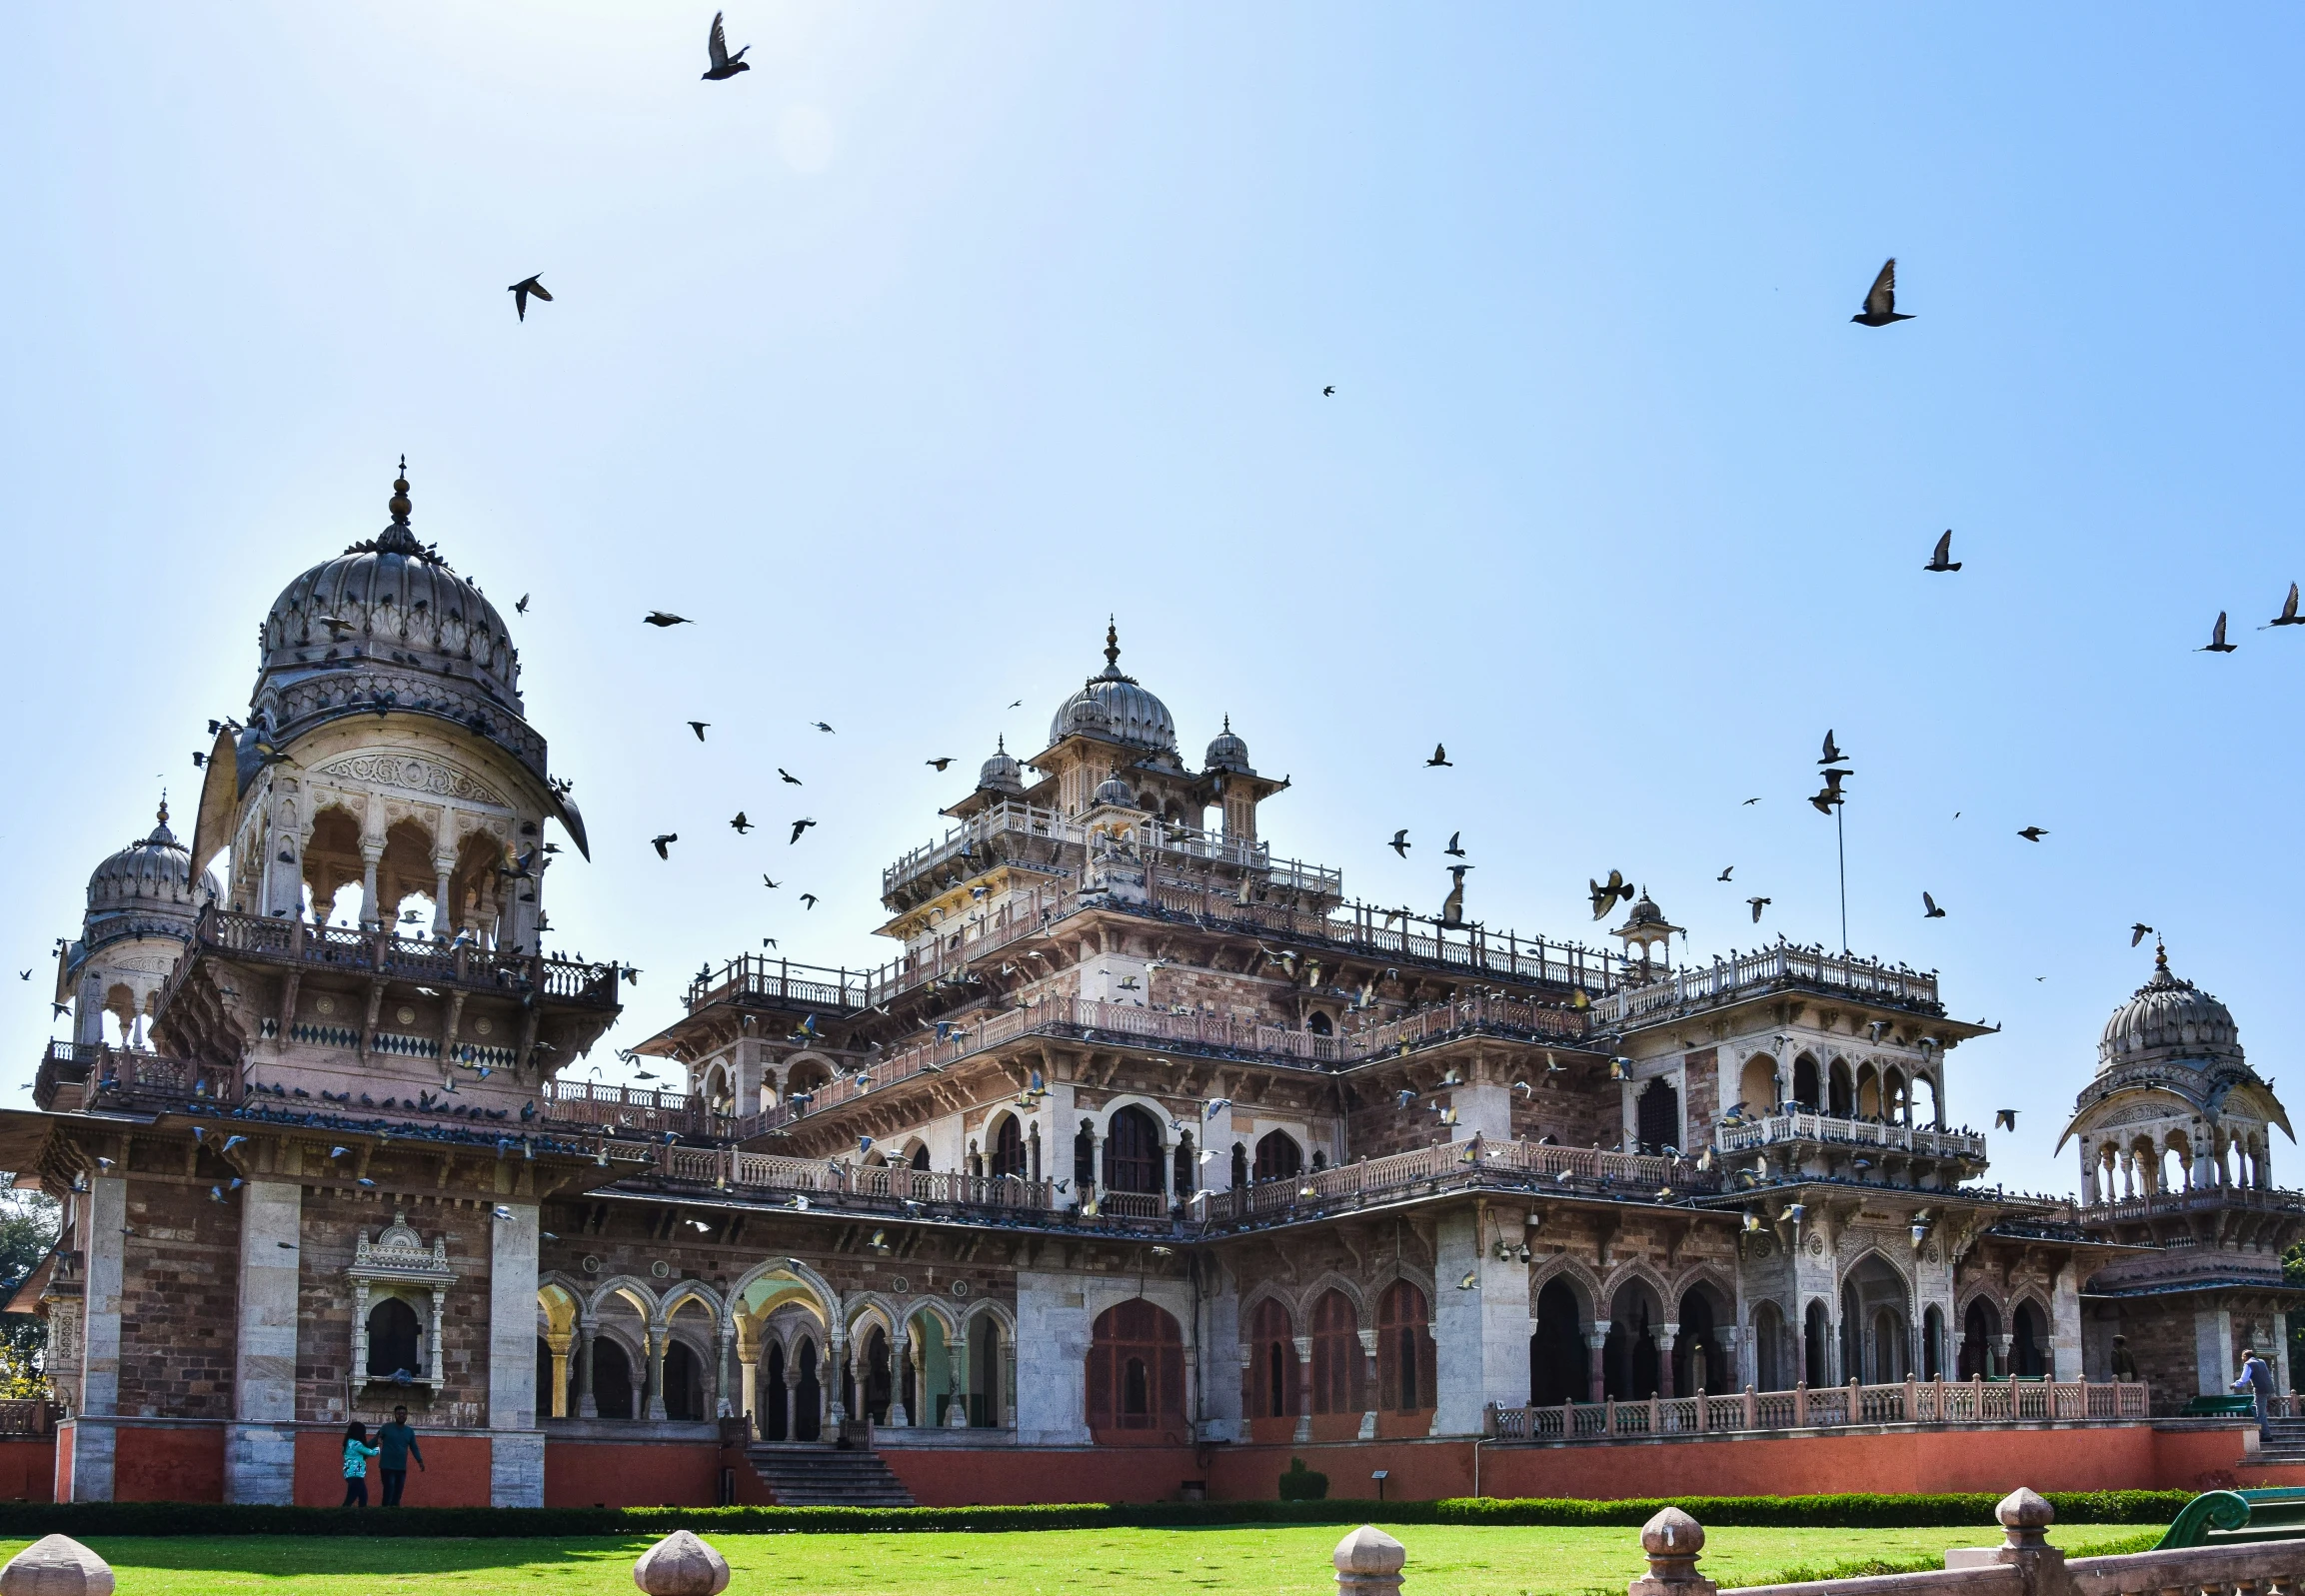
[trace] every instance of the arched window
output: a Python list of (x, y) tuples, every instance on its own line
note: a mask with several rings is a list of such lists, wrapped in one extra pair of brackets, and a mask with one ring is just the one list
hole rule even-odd
[(794, 1392), (793, 1438), (802, 1441), (814, 1441), (820, 1437), (823, 1409), (823, 1390), (819, 1370), (819, 1353), (813, 1338), (803, 1338), (798, 1353), (800, 1376)]
[(1001, 1326), (990, 1313), (980, 1313), (972, 1323), (968, 1336), (971, 1389), (969, 1393), (969, 1416), (972, 1427), (998, 1427), (1003, 1424)]
[(1721, 1315), (1716, 1312), (1712, 1297), (1704, 1287), (1692, 1287), (1683, 1294), (1678, 1315), (1679, 1328), (1673, 1353), (1676, 1394), (1690, 1397), (1701, 1391), (1721, 1395), (1731, 1389), (1730, 1363), (1717, 1326)]
[(1095, 1321), (1087, 1375), (1089, 1424), (1093, 1430), (1181, 1431), (1184, 1411), (1184, 1365), (1180, 1335), (1174, 1318), (1143, 1297), (1116, 1304)]
[(914, 1151), (910, 1161), (910, 1166), (917, 1171), (929, 1171), (931, 1167), (929, 1149), (924, 1143)]
[(1945, 1371), (1944, 1358), (1944, 1318), (1939, 1306), (1932, 1304), (1924, 1310), (1922, 1345), (1922, 1378), (1932, 1380), (1942, 1377)]
[(1775, 1303), (1764, 1301), (1755, 1308), (1752, 1317), (1752, 1333), (1754, 1353), (1754, 1385), (1759, 1392), (1787, 1389), (1792, 1383), (1789, 1377), (1785, 1343), (1786, 1333), (1783, 1315)]
[(667, 1418), (677, 1420), (693, 1421), (704, 1418), (703, 1366), (693, 1349), (683, 1342), (675, 1339), (666, 1347), (663, 1366), (665, 1383), (664, 1400)]
[(1133, 1104), (1117, 1110), (1111, 1118), (1106, 1146), (1105, 1187), (1115, 1191), (1133, 1193), (1158, 1193), (1162, 1187), (1162, 1161), (1159, 1129), (1149, 1112)]
[(2011, 1373), (2022, 1377), (2042, 1377), (2049, 1374), (2046, 1316), (2035, 1302), (2028, 1300), (2018, 1303), (2012, 1315), (2012, 1339), (2010, 1351)]
[(1822, 1301), (1811, 1300), (1805, 1312), (1805, 1380), (1812, 1388), (1834, 1383), (1829, 1368), (1832, 1330), (1828, 1310)]
[(1844, 1061), (1836, 1058), (1831, 1063), (1829, 1070), (1827, 1112), (1833, 1117), (1850, 1117), (1853, 1107), (1853, 1091), (1848, 1066)]
[(421, 1328), (416, 1312), (409, 1303), (397, 1297), (386, 1297), (373, 1304), (368, 1317), (368, 1353), (366, 1373), (373, 1378), (390, 1378), (397, 1374), (410, 1377), (426, 1376), (429, 1372), (420, 1352)]
[(630, 1419), (635, 1416), (634, 1389), (630, 1360), (622, 1343), (602, 1334), (593, 1341), (592, 1352), (594, 1396), (597, 1413), (603, 1418)]
[(1325, 1037), (1333, 1035), (1333, 1023), (1326, 1013), (1315, 1010), (1307, 1016), (1305, 1028), (1309, 1034)]
[(1013, 1175), (1023, 1179), (1026, 1173), (1025, 1149), (1021, 1125), (1015, 1114), (1004, 1114), (998, 1122), (993, 1140), (990, 1173), (996, 1179)]
[(558, 1411), (560, 1405), (557, 1401), (557, 1368), (550, 1342), (540, 1335), (537, 1339), (537, 1372), (535, 1410), (538, 1417), (568, 1416)]
[(1580, 1308), (1571, 1287), (1556, 1277), (1538, 1292), (1536, 1326), (1530, 1341), (1530, 1401), (1538, 1406), (1588, 1399), (1590, 1385), (1588, 1355), (1583, 1339)]
[(887, 1424), (893, 1393), (893, 1365), (889, 1336), (883, 1327), (876, 1324), (866, 1336), (863, 1359), (863, 1388), (861, 1401), (853, 1400), (849, 1405), (852, 1412), (859, 1412), (877, 1424)]
[(1636, 1131), (1640, 1153), (1655, 1155), (1670, 1147), (1677, 1149), (1680, 1137), (1678, 1092), (1666, 1079), (1659, 1077), (1650, 1082), (1636, 1099)]
[(1295, 1416), (1299, 1411), (1298, 1368), (1290, 1317), (1279, 1301), (1268, 1298), (1259, 1303), (1252, 1317), (1251, 1397), (1250, 1416), (1254, 1418)]
[(1812, 1056), (1804, 1054), (1796, 1059), (1793, 1072), (1793, 1100), (1812, 1111), (1819, 1107), (1822, 1100), (1819, 1093), (1819, 1075), (1817, 1063)]
[(1076, 1134), (1073, 1177), (1076, 1190), (1085, 1198), (1093, 1188), (1096, 1180), (1094, 1131), (1085, 1120), (1080, 1126)]
[(1397, 1280), (1380, 1296), (1378, 1313), (1380, 1405), (1389, 1412), (1415, 1412), (1433, 1408), (1436, 1349), (1430, 1333), (1428, 1304), (1422, 1291), (1410, 1281)]
[(786, 1359), (782, 1342), (772, 1341), (762, 1365), (760, 1380), (761, 1432), (764, 1440), (781, 1441), (788, 1439), (790, 1427), (789, 1407), (791, 1394), (786, 1385)]
[(1256, 1182), (1293, 1178), (1301, 1173), (1303, 1165), (1302, 1152), (1297, 1142), (1285, 1132), (1276, 1130), (1266, 1134), (1257, 1142), (1253, 1177)]
[(1365, 1411), (1365, 1354), (1359, 1342), (1357, 1312), (1349, 1299), (1332, 1288), (1315, 1303), (1312, 1318), (1312, 1410), (1318, 1414), (1359, 1413)]
[(1999, 1313), (1994, 1304), (1981, 1296), (1972, 1300), (1963, 1317), (1963, 1333), (1956, 1378), (1996, 1377), (2007, 1372), (2000, 1368), (1997, 1341), (2000, 1329)]
[(1180, 1199), (1189, 1197), (1197, 1185), (1197, 1167), (1195, 1146), (1191, 1132), (1180, 1133), (1172, 1161), (1172, 1194)]
[(1249, 1184), (1250, 1168), (1246, 1149), (1244, 1145), (1236, 1142), (1231, 1150), (1230, 1159), (1230, 1184), (1233, 1189), (1238, 1189)]

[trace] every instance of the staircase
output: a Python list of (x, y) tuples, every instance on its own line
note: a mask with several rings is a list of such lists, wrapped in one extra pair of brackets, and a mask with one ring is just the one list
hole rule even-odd
[(877, 1453), (864, 1447), (846, 1448), (828, 1444), (755, 1444), (747, 1448), (747, 1458), (767, 1485), (777, 1505), (794, 1506), (910, 1507), (918, 1504)]
[(2266, 1422), (2260, 1453), (2255, 1461), (2268, 1464), (2305, 1464), (2305, 1418), (2271, 1418)]

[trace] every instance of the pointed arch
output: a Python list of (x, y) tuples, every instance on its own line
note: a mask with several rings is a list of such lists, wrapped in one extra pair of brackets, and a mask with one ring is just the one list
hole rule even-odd
[(638, 1276), (619, 1274), (604, 1277), (593, 1290), (587, 1305), (588, 1314), (597, 1315), (612, 1299), (621, 1300), (635, 1311), (645, 1323), (660, 1323), (658, 1298), (654, 1289)]
[(693, 1301), (702, 1304), (717, 1327), (729, 1322), (726, 1304), (719, 1295), (701, 1281), (684, 1279), (671, 1287), (660, 1299), (657, 1324), (669, 1324), (684, 1305)]
[(1298, 1294), (1296, 1305), (1303, 1310), (1297, 1316), (1301, 1322), (1308, 1322), (1312, 1307), (1330, 1290), (1337, 1291), (1352, 1305), (1357, 1328), (1365, 1329), (1373, 1326), (1372, 1304), (1360, 1285), (1334, 1270), (1325, 1270), (1304, 1287)]
[(1601, 1316), (1595, 1305), (1606, 1300), (1599, 1281), (1587, 1265), (1567, 1254), (1556, 1254), (1530, 1270), (1529, 1278), (1531, 1313), (1545, 1286), (1557, 1279), (1570, 1291), (1576, 1302), (1581, 1319), (1587, 1323)]

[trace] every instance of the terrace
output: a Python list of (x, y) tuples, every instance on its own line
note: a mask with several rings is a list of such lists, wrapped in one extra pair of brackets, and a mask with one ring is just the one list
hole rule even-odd
[(1778, 1112), (1716, 1125), (1713, 1143), (1722, 1154), (1749, 1152), (1792, 1143), (1815, 1142), (1855, 1148), (1874, 1148), (1926, 1157), (1967, 1159), (1982, 1162), (1986, 1157), (1986, 1137), (1977, 1133), (1830, 1116), (1791, 1106)]
[[(913, 849), (883, 871), (883, 898), (889, 900), (958, 860), (969, 862), (973, 873), (984, 859), (1014, 860), (1045, 869), (1057, 869), (1059, 856), (1068, 848), (1087, 848), (1088, 828), (1057, 811), (1006, 799), (948, 830), (943, 837)], [(1138, 828), (1140, 843), (1163, 862), (1190, 861), (1260, 876), (1273, 888), (1332, 900), (1341, 894), (1341, 871), (1300, 861), (1273, 859), (1267, 843), (1244, 841), (1200, 828), (1150, 818)]]
[(1486, 1411), (1486, 1434), (1499, 1441), (1568, 1443), (1681, 1435), (1784, 1432), (1913, 1424), (1939, 1424), (1965, 1427), (2072, 1422), (2135, 1422), (2148, 1417), (2149, 1387), (2137, 1382), (2091, 1382), (2032, 1379), (1951, 1381), (1908, 1379), (1898, 1384), (1806, 1387), (1785, 1390), (1511, 1407), (1491, 1404)]
[(1783, 943), (1732, 958), (1687, 967), (1645, 984), (1624, 986), (1592, 1003), (1594, 1024), (1611, 1028), (1714, 1008), (1786, 987), (1811, 989), (1934, 1015), (1942, 1014), (1936, 975), (1846, 954), (1827, 954)]

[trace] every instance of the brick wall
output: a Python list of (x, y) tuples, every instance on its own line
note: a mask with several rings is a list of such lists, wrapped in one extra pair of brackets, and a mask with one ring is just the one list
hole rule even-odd
[[(231, 1416), (236, 1362), (238, 1279), (238, 1207), (236, 1198), (213, 1202), (207, 1184), (131, 1176), (128, 1182), (124, 1247), (118, 1411), (126, 1415), (222, 1419)], [(180, 1150), (152, 1149), (182, 1165)]]

